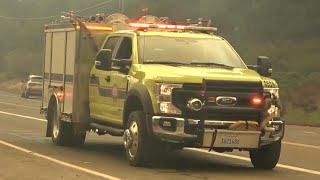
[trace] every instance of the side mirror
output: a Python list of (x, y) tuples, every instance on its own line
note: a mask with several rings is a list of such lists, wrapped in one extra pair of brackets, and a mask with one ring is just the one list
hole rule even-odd
[(270, 77), (272, 74), (272, 63), (270, 59), (268, 57), (264, 56), (259, 56), (257, 60), (257, 63), (256, 70), (261, 76)]
[(111, 64), (112, 52), (110, 49), (102, 49), (97, 53), (96, 58), (95, 65), (96, 69), (105, 70), (107, 70), (111, 68)]
[(101, 61), (95, 61), (95, 66), (98, 70), (98, 67), (101, 67)]
[(119, 63), (120, 67), (119, 71), (122, 73), (127, 74), (129, 73), (132, 63), (132, 60), (130, 59), (121, 59)]

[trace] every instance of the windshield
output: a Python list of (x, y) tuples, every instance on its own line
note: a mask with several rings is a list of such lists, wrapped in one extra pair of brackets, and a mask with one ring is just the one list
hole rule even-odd
[(244, 64), (238, 55), (233, 49), (225, 40), (221, 39), (196, 38), (178, 37), (151, 36), (150, 36), (144, 36), (140, 38), (139, 43), (141, 56), (143, 63), (157, 63), (190, 64), (218, 64), (233, 67), (245, 68)]

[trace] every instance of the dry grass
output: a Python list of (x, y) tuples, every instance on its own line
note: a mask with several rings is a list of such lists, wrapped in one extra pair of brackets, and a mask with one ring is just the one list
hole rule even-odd
[(20, 93), (21, 89), (21, 79), (11, 79), (13, 80), (9, 80), (0, 82), (0, 89), (1, 91), (5, 91), (15, 93)]

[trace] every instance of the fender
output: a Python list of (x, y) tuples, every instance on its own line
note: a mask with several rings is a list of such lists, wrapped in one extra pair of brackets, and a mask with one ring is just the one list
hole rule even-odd
[[(149, 134), (153, 134), (152, 127), (152, 121), (151, 119), (154, 112), (150, 95), (148, 90), (144, 85), (139, 83), (139, 84), (134, 85), (127, 94), (127, 97), (124, 104), (123, 118), (127, 117), (126, 116), (126, 110), (128, 106), (128, 101), (130, 98), (128, 97), (135, 96), (140, 100), (140, 101), (142, 105), (144, 113), (146, 114), (146, 120), (147, 130)], [(123, 119), (123, 122), (125, 122), (125, 119)]]

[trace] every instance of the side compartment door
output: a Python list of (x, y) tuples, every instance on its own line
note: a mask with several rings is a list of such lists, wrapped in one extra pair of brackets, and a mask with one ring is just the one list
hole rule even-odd
[[(90, 76), (89, 100), (90, 102), (90, 116), (96, 120), (112, 123), (116, 123), (117, 121), (113, 113), (113, 111), (112, 107), (109, 102), (113, 101), (112, 94), (112, 88), (113, 88), (109, 80), (108, 79), (114, 71), (109, 70), (105, 69), (97, 69), (93, 66)], [(122, 38), (123, 37), (117, 36), (112, 36), (107, 39), (107, 40), (105, 44), (102, 49), (111, 49), (112, 53), (112, 60), (115, 56), (116, 49), (117, 49)]]

